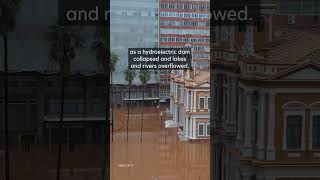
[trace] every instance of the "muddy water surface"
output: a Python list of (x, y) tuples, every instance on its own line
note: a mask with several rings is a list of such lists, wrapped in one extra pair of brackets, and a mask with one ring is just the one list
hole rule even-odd
[(180, 142), (176, 134), (176, 129), (172, 128), (164, 128), (164, 121), (166, 117), (160, 117), (159, 111), (164, 111), (164, 107), (159, 109), (152, 107), (146, 107), (144, 110), (144, 115), (142, 141), (140, 132), (141, 126), (141, 112), (142, 108), (136, 108), (130, 109), (128, 140), (127, 139), (126, 127), (127, 123), (127, 109), (123, 108), (115, 109), (114, 116), (115, 122), (114, 139), (111, 145), (111, 180), (209, 180), (209, 161), (210, 157), (209, 152), (209, 142)]

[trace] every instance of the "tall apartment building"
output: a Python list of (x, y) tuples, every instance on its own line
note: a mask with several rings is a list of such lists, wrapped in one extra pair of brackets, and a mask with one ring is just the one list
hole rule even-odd
[[(209, 9), (210, 0), (160, 0), (159, 11), (159, 47), (164, 48), (179, 48), (189, 46), (191, 46), (193, 51), (192, 60), (193, 58), (192, 66), (196, 69), (204, 69), (209, 67), (209, 61), (210, 57), (209, 52), (210, 49), (209, 44), (210, 39), (209, 24), (210, 12), (209, 14), (210, 7)], [(164, 99), (169, 97), (170, 88), (169, 81), (170, 81), (169, 74), (172, 72), (169, 70), (160, 70), (160, 98)]]

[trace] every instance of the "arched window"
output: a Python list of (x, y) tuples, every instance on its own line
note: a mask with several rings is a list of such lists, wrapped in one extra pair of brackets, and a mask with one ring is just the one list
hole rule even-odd
[(311, 111), (310, 112), (310, 136), (309, 149), (320, 149), (320, 102), (316, 102), (314, 103), (313, 103), (309, 106)]
[(291, 101), (287, 103), (286, 103), (281, 107), (286, 110), (299, 109), (307, 109), (307, 105), (301, 102), (297, 101)]
[(313, 103), (309, 106), (311, 110), (312, 109), (316, 109), (320, 110), (320, 100), (319, 102), (315, 102)]
[(261, 16), (257, 18), (255, 22), (255, 27), (256, 25), (257, 32), (263, 32), (264, 30), (265, 20), (264, 22), (264, 17)]
[(304, 103), (296, 101), (292, 101), (287, 103), (282, 106), (284, 114), (284, 118), (283, 143), (283, 149), (286, 150), (299, 150), (303, 149), (305, 145), (304, 138), (305, 134), (304, 130), (305, 122), (305, 111), (307, 107)]

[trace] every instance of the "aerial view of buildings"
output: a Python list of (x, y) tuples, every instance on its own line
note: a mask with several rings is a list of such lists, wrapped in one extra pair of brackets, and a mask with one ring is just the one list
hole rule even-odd
[[(115, 180), (320, 180), (320, 3), (316, 0), (259, 0), (259, 15), (253, 21), (230, 24), (215, 24), (210, 8), (214, 1), (206, 0), (110, 0), (110, 34), (106, 36), (106, 27), (81, 24), (70, 26), (58, 23), (61, 1), (25, 0), (0, 1), (0, 180), (90, 180), (94, 179)], [(129, 69), (128, 64), (128, 48), (191, 48), (191, 69)]]
[[(103, 60), (104, 36), (99, 27), (81, 25), (74, 27), (57, 24), (59, 1), (45, 2), (38, 0), (30, 2), (22, 0), (16, 7), (1, 3), (1, 8), (12, 10), (17, 16), (7, 20), (16, 18), (15, 27), (7, 34), (1, 31), (1, 35), (7, 37), (3, 39), (0, 50), (1, 58), (1, 108), (0, 179), (10, 180), (29, 179), (105, 179), (109, 177), (114, 180), (165, 178), (193, 180), (194, 179), (209, 179), (208, 106), (207, 99), (189, 108), (197, 109), (190, 118), (194, 118), (203, 115), (203, 125), (199, 125), (203, 132), (199, 132), (194, 128), (197, 124), (190, 124), (192, 119), (176, 127), (168, 127), (165, 122), (181, 120), (174, 119), (170, 110), (170, 91), (166, 95), (166, 101), (160, 101), (160, 74), (157, 69), (147, 72), (140, 70), (128, 71), (127, 48), (160, 48), (160, 35), (168, 32), (160, 28), (160, 2), (156, 1), (110, 1), (110, 42), (111, 48), (110, 87), (108, 91), (106, 77), (106, 66)], [(177, 17), (176, 20), (185, 23), (182, 36), (184, 42), (179, 45), (183, 47), (190, 44), (196, 48), (193, 64), (197, 66), (198, 60), (206, 59), (205, 64), (199, 64), (198, 70), (207, 69), (209, 64), (208, 55), (209, 26), (208, 21), (208, 3), (185, 1), (187, 12), (186, 17)], [(186, 90), (199, 89), (208, 97), (209, 93), (209, 73), (190, 71), (190, 78), (185, 85)], [(184, 143), (182, 134), (190, 135), (192, 129), (193, 137), (203, 138), (207, 142)], [(199, 26), (206, 29), (194, 31), (187, 22), (192, 21), (204, 21)], [(0, 27), (12, 25), (3, 20)], [(206, 51), (206, 58), (201, 57), (200, 51)], [(169, 31), (172, 36), (181, 32)], [(106, 108), (110, 104), (110, 114)], [(110, 136), (110, 143), (105, 139)], [(196, 102), (198, 97), (191, 101)], [(194, 165), (186, 167), (189, 163)], [(193, 4), (195, 9), (191, 10)]]

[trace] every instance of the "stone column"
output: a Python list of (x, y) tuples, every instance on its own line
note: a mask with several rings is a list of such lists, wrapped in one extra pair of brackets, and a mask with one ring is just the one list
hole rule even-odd
[(227, 121), (228, 123), (228, 117), (229, 119), (227, 112), (228, 114), (228, 109), (225, 105), (225, 103), (227, 103), (228, 98), (224, 95), (229, 92), (227, 90), (224, 86), (222, 89), (223, 89), (222, 98), (221, 97), (223, 104), (222, 102), (222, 106), (223, 122), (221, 123), (226, 124)]
[(213, 90), (211, 92), (210, 90), (210, 95), (211, 99), (210, 97), (212, 103), (211, 103), (210, 120), (210, 127), (216, 127), (216, 121), (217, 119), (216, 114), (217, 106), (215, 105), (218, 100), (218, 96), (217, 98), (216, 94), (218, 90), (217, 85), (217, 77), (215, 74), (212, 78), (212, 81), (211, 86)]
[(190, 90), (190, 97), (188, 98), (190, 98), (189, 102), (190, 100), (189, 107), (189, 111), (192, 112), (193, 110), (194, 97), (193, 96), (193, 90)]
[(237, 116), (236, 112), (237, 110), (236, 97), (237, 99), (237, 81), (236, 77), (234, 77), (230, 79), (231, 84), (230, 87), (231, 91), (230, 89), (230, 102), (229, 100), (230, 106), (230, 112), (229, 110), (230, 119), (229, 117), (230, 121), (229, 122), (232, 127), (232, 130), (236, 130), (235, 128)]
[(243, 108), (244, 110), (243, 105), (243, 89), (239, 88), (238, 91), (239, 92), (238, 95), (238, 127), (237, 138), (238, 142), (242, 140), (242, 137), (243, 127), (244, 129), (243, 124), (244, 126), (243, 121)]
[(173, 104), (174, 98), (170, 97), (170, 105), (169, 109), (170, 107), (170, 112), (173, 113)]
[(259, 115), (258, 116), (258, 135), (257, 144), (258, 148), (257, 155), (260, 160), (264, 159), (264, 145), (265, 127), (265, 93), (264, 91), (260, 91), (259, 94), (259, 102), (258, 106), (259, 110), (258, 111)]
[(211, 153), (210, 154), (210, 159), (211, 163), (210, 170), (210, 180), (217, 180), (217, 166), (218, 168), (216, 155), (217, 151), (217, 147), (216, 143), (213, 143), (213, 141), (210, 141), (211, 148), (210, 149)]
[(246, 97), (245, 106), (246, 104), (245, 109), (245, 134), (244, 145), (247, 147), (251, 147), (252, 131), (252, 91), (248, 91), (246, 92), (245, 93), (245, 99)]
[(268, 136), (267, 153), (267, 160), (275, 160), (275, 152), (274, 143), (275, 125), (275, 94), (273, 93), (269, 93), (269, 107), (268, 130)]
[(223, 101), (223, 94), (222, 79), (221, 75), (218, 75), (217, 80), (217, 104), (215, 113), (216, 115), (216, 126), (219, 126), (220, 127), (222, 123), (222, 121), (223, 107), (221, 105)]
[(193, 134), (192, 135), (194, 139), (196, 137), (196, 133), (197, 125), (195, 119), (196, 118), (192, 118), (192, 122), (193, 126), (192, 129), (193, 127)]
[(185, 103), (187, 112), (189, 109), (189, 90), (186, 90), (186, 94), (185, 92), (186, 96), (185, 100), (186, 99)]
[(232, 120), (231, 119), (232, 115), (231, 114), (232, 110), (231, 109), (231, 85), (232, 87), (231, 82), (231, 78), (228, 78), (228, 82), (226, 90), (227, 97), (226, 100), (227, 105), (226, 108), (227, 106), (226, 112), (227, 116), (226, 123), (228, 127), (229, 125), (229, 123), (230, 125)]
[[(221, 172), (220, 170), (221, 175), (221, 179), (228, 179), (226, 178), (227, 174), (227, 170), (226, 157), (226, 149), (224, 148), (222, 148), (221, 155), (221, 170), (220, 168)], [(226, 172), (225, 174), (224, 172), (224, 167)]]
[(185, 129), (184, 127), (185, 136), (188, 136), (189, 126), (189, 118), (187, 115), (185, 118)]
[(193, 96), (193, 101), (194, 99), (193, 106), (193, 112), (196, 112), (197, 106), (197, 102), (196, 104), (197, 100), (196, 91), (194, 91)]
[(252, 122), (252, 91), (246, 91), (245, 94), (245, 122), (244, 133), (245, 131), (244, 143), (243, 148), (242, 146), (241, 151), (244, 156), (251, 157), (252, 155), (252, 129), (253, 131)]
[(192, 131), (192, 126), (193, 128), (192, 124), (192, 120), (191, 117), (188, 117), (188, 135), (189, 137), (193, 135), (191, 133)]

